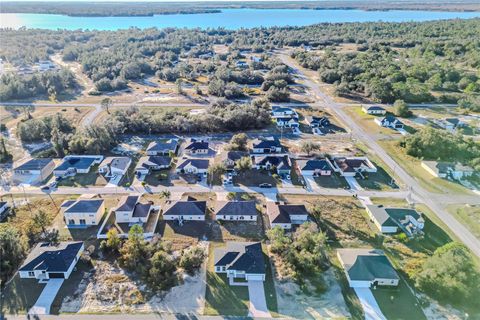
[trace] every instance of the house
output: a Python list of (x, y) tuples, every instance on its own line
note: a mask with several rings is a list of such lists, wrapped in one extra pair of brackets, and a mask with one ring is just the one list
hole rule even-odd
[(308, 125), (312, 128), (320, 128), (327, 127), (331, 125), (330, 120), (325, 116), (320, 117), (316, 116), (307, 116), (305, 119)]
[(468, 166), (463, 165), (459, 163), (446, 162), (428, 161), (422, 161), (421, 166), (428, 172), (435, 177), (442, 178), (450, 178), (456, 180), (460, 180), (466, 177), (469, 177), (473, 175), (475, 171), (474, 169)]
[(390, 115), (382, 118), (375, 118), (374, 120), (379, 126), (395, 129), (403, 129), (404, 127), (404, 125), (400, 120), (393, 116)]
[[(261, 243), (259, 242), (227, 242), (225, 248), (217, 248), (214, 252), (214, 261), (215, 273), (226, 273), (230, 285), (247, 285), (249, 281), (265, 281), (265, 276), (266, 272), (264, 256)], [(235, 282), (235, 279), (242, 279), (246, 282)]]
[(103, 156), (85, 155), (71, 155), (64, 157), (62, 163), (53, 170), (54, 175), (62, 177), (67, 176), (73, 176), (79, 173), (83, 174), (85, 173), (89, 173), (91, 168), (95, 165), (99, 164), (103, 161)]
[(358, 248), (356, 249), (352, 248), (350, 249), (337, 249), (337, 255), (341, 264), (344, 269), (350, 287), (355, 288), (367, 288), (379, 286), (398, 286), (399, 282), (399, 277), (389, 260), (384, 254), (383, 251), (371, 248), (365, 249)]
[(209, 143), (206, 141), (201, 140), (191, 139), (185, 148), (185, 152), (188, 154), (193, 155), (199, 155), (208, 154), (209, 150)]
[(278, 156), (280, 155), (266, 155), (262, 156), (252, 156), (253, 167), (258, 170), (275, 170), (277, 174), (282, 175), (290, 175), (291, 171), (291, 163), (290, 158), (286, 155)]
[(221, 160), (225, 167), (227, 171), (232, 171), (235, 169), (235, 165), (238, 160), (244, 157), (248, 157), (248, 153), (247, 152), (239, 151), (228, 151), (221, 154)]
[(253, 148), (252, 153), (255, 154), (262, 154), (279, 153), (283, 153), (284, 151), (282, 146), (278, 138), (270, 137), (266, 137), (262, 138), (258, 138), (254, 140), (253, 141)]
[(277, 226), (287, 230), (291, 229), (293, 225), (298, 225), (308, 221), (309, 214), (305, 206), (306, 205), (279, 204), (272, 202), (267, 202), (267, 216), (268, 216), (271, 228), (277, 227)]
[(177, 220), (181, 222), (188, 220), (204, 221), (206, 212), (206, 201), (198, 201), (192, 198), (188, 198), (190, 199), (177, 201), (172, 201), (165, 206), (163, 213), (163, 220)]
[(339, 173), (341, 176), (348, 177), (354, 177), (358, 173), (361, 177), (365, 172), (369, 173), (373, 173), (377, 172), (377, 168), (373, 164), (367, 157), (345, 157), (339, 156), (341, 157), (335, 157), (330, 161), (327, 157), (326, 159), (329, 163), (335, 172)]
[(31, 159), (27, 160), (21, 164), (13, 168), (13, 175), (12, 179), (13, 183), (17, 184), (24, 183), (33, 184), (41, 182), (48, 178), (52, 173), (55, 167), (54, 159), (47, 158), (43, 159)]
[(206, 176), (207, 174), (208, 169), (209, 165), (209, 160), (207, 159), (186, 159), (178, 165), (176, 169), (177, 174), (178, 173), (189, 174), (197, 174)]
[(244, 69), (249, 67), (248, 63), (244, 61), (237, 61), (236, 63), (236, 67), (239, 68)]
[(75, 227), (84, 227), (92, 225), (98, 225), (105, 211), (105, 205), (103, 199), (82, 199), (78, 200), (68, 200), (63, 202), (61, 206), (61, 210), (64, 216), (64, 220), (68, 228)]
[(274, 120), (276, 123), (277, 127), (290, 128), (298, 128), (299, 126), (298, 118), (294, 117), (276, 117), (278, 118), (274, 118)]
[(329, 162), (325, 159), (297, 159), (296, 162), (297, 167), (303, 176), (330, 176), (332, 173), (332, 168)]
[(366, 205), (366, 210), (370, 218), (382, 233), (395, 233), (399, 232), (399, 229), (405, 232), (409, 236), (420, 233), (424, 226), (425, 221), (422, 217), (416, 210), (405, 208), (387, 208), (380, 205)]
[(34, 249), (30, 252), (22, 266), (20, 267), (19, 272), (20, 278), (34, 278), (40, 280), (39, 281), (57, 278), (68, 279), (84, 250), (84, 246), (83, 242), (61, 242), (57, 245), (43, 242), (36, 245)]
[(8, 209), (9, 207), (7, 202), (5, 201), (0, 201), (0, 222), (4, 220), (7, 216), (8, 214)]
[(459, 128), (464, 127), (466, 124), (459, 119), (457, 118), (447, 118), (443, 119), (434, 119), (432, 120), (435, 124), (444, 129), (448, 131), (452, 132)]
[(364, 113), (372, 115), (384, 115), (386, 114), (386, 110), (382, 107), (378, 106), (363, 106), (362, 109)]
[(172, 158), (169, 156), (145, 156), (140, 158), (135, 168), (135, 174), (140, 177), (141, 176), (145, 176), (151, 173), (151, 171), (155, 171), (169, 168), (171, 166)]
[(147, 223), (150, 215), (154, 209), (152, 202), (146, 203), (140, 203), (140, 195), (131, 195), (129, 196), (123, 196), (117, 206), (113, 211), (115, 215), (115, 219), (116, 223), (141, 224)]
[(272, 106), (271, 117), (274, 118), (291, 118), (293, 117), (298, 119), (298, 115), (296, 111), (294, 109), (287, 107), (276, 106)]
[(132, 162), (132, 160), (128, 157), (106, 157), (100, 164), (98, 170), (99, 173), (105, 175), (105, 177), (122, 176), (126, 174)]
[(176, 154), (178, 150), (179, 144), (177, 139), (170, 139), (165, 142), (158, 142), (154, 141), (149, 144), (146, 150), (146, 154), (149, 156), (163, 156), (174, 155)]
[(252, 201), (217, 201), (215, 212), (215, 220), (240, 221), (257, 221), (258, 212), (257, 211), (255, 201), (251, 200)]

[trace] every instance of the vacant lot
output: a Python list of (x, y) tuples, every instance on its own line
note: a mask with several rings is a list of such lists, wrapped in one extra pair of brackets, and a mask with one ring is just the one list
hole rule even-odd
[(446, 209), (459, 220), (478, 238), (480, 238), (480, 206), (476, 205), (475, 206), (467, 205), (451, 205)]
[(372, 290), (376, 300), (378, 303), (382, 312), (387, 317), (385, 318), (395, 320), (408, 319), (412, 319), (419, 320), (426, 319), (425, 315), (422, 310), (419, 300), (416, 298), (408, 287), (405, 281), (403, 279), (399, 282), (399, 286), (395, 288), (382, 287)]
[(377, 173), (370, 173), (364, 174), (364, 179), (360, 178), (356, 179), (359, 184), (363, 188), (367, 190), (383, 190), (383, 191), (387, 190), (398, 189), (395, 181), (383, 168), (376, 163), (372, 161), (372, 162), (377, 168)]

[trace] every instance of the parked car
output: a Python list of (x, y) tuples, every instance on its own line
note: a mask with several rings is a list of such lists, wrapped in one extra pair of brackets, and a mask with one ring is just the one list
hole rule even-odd
[(262, 183), (258, 186), (261, 188), (271, 188), (272, 186), (272, 184), (268, 183)]

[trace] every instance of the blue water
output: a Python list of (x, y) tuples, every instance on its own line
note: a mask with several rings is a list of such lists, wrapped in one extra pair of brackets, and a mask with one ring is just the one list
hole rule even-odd
[(221, 13), (198, 14), (186, 15), (179, 14), (171, 15), (157, 15), (149, 17), (73, 17), (61, 15), (0, 13), (0, 27), (17, 28), (23, 27), (49, 29), (67, 29), (71, 30), (80, 29), (114, 30), (132, 27), (144, 28), (155, 27), (213, 28), (222, 27), (229, 29), (278, 26), (302, 26), (325, 22), (356, 22), (379, 21), (391, 22), (420, 21), (459, 18), (467, 18), (480, 17), (480, 12), (446, 12), (424, 11), (373, 11), (351, 10), (313, 10), (291, 9), (223, 9)]

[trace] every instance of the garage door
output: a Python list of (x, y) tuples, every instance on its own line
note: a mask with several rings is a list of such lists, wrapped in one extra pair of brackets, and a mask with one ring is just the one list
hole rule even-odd
[(48, 276), (49, 274), (49, 278), (64, 278), (64, 273), (49, 273)]

